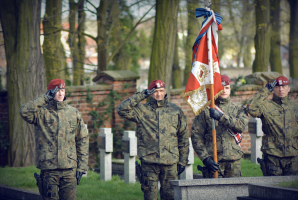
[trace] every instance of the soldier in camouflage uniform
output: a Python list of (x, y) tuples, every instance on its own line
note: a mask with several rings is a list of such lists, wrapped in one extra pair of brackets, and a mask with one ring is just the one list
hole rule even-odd
[[(228, 76), (223, 75), (221, 76), (223, 87), (223, 94), (214, 102), (224, 113), (224, 114), (212, 108), (206, 108), (197, 116), (196, 116), (191, 129), (191, 136), (193, 147), (198, 156), (203, 162), (212, 176), (208, 176), (209, 178), (213, 176), (212, 172), (219, 171), (219, 175), (225, 178), (230, 177), (241, 177), (241, 170), (240, 159), (242, 158), (243, 152), (233, 136), (231, 136), (227, 129), (229, 128), (232, 132), (242, 133), (244, 130), (248, 123), (248, 116), (244, 108), (240, 105), (231, 102), (230, 95), (230, 84), (231, 82)], [(212, 118), (215, 119), (217, 147), (218, 163), (213, 160), (212, 126)]]
[[(264, 133), (261, 150), (263, 153), (264, 160), (263, 161), (265, 165), (262, 170), (265, 176), (297, 175), (298, 175), (298, 110), (298, 106), (297, 102), (291, 101), (288, 95), (290, 88), (288, 79), (283, 76), (279, 76), (273, 83), (269, 83), (262, 89), (255, 96), (247, 105), (247, 110), (252, 117), (262, 118), (262, 129)], [(269, 100), (265, 100), (271, 93), (273, 90), (273, 98)]]
[[(156, 80), (150, 83), (148, 89), (134, 95), (122, 102), (116, 108), (119, 115), (127, 119), (137, 123), (138, 156), (141, 161), (142, 176), (141, 185), (142, 190), (144, 193), (144, 199), (158, 199), (158, 181), (160, 181), (161, 185), (160, 193), (161, 199), (174, 199), (174, 194), (173, 187), (170, 185), (169, 180), (177, 180), (177, 175), (183, 172), (188, 161), (189, 145), (189, 133), (187, 124), (187, 120), (181, 109), (177, 106), (169, 102), (166, 95), (166, 91), (164, 81)], [(139, 103), (151, 95), (150, 101), (145, 104)]]
[(42, 95), (31, 101), (25, 104), (20, 108), (19, 112), (22, 118), (29, 123), (35, 125), (36, 160), (36, 167), (41, 169), (41, 176), (36, 180), (40, 180), (39, 186), (39, 190), (44, 199), (58, 199), (57, 193), (59, 190), (59, 199), (76, 199), (76, 195), (77, 191), (76, 186), (80, 181), (82, 174), (87, 172), (89, 140), (86, 128), (81, 115), (77, 109), (67, 104), (65, 96), (65, 84), (63, 80), (59, 79), (55, 79), (49, 82), (47, 93)]

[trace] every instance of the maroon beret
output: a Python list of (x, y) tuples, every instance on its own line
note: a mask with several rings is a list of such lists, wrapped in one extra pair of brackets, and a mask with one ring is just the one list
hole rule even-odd
[(226, 75), (221, 75), (222, 86), (225, 86), (230, 85), (231, 82), (230, 78)]
[(159, 80), (155, 80), (153, 81), (149, 84), (148, 90), (149, 89), (150, 90), (154, 88), (159, 89), (160, 88), (164, 88), (165, 87), (165, 83), (163, 81)]
[(57, 85), (59, 89), (65, 89), (65, 82), (61, 79), (54, 79), (50, 81), (48, 85), (47, 90), (54, 89), (55, 89)]
[(289, 80), (284, 76), (279, 76), (276, 80), (277, 84), (276, 82), (276, 86), (288, 85), (289, 84)]

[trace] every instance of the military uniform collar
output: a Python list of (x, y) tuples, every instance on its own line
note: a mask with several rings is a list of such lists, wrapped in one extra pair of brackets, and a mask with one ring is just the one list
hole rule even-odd
[(62, 102), (59, 102), (55, 100), (50, 101), (49, 104), (54, 107), (58, 109), (58, 110), (65, 109), (67, 105), (66, 98), (66, 96)]
[(225, 98), (218, 97), (215, 102), (217, 105), (220, 104), (226, 104), (230, 102), (231, 100), (230, 99), (230, 95), (229, 97)]
[(166, 107), (167, 105), (168, 100), (167, 95), (168, 94), (166, 94), (163, 100), (157, 100), (151, 97), (150, 96), (150, 100), (149, 102), (152, 106), (154, 108), (162, 107)]
[(280, 105), (283, 104), (287, 104), (289, 100), (289, 96), (283, 97), (279, 97), (274, 94), (273, 95), (273, 99), (272, 100), (276, 103)]

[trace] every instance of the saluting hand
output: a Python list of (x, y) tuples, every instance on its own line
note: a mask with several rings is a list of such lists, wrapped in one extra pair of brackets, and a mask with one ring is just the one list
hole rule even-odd
[(55, 96), (59, 89), (57, 85), (55, 88), (56, 89), (51, 89), (46, 92), (46, 95), (49, 101), (53, 100)]
[(276, 81), (275, 79), (272, 83), (268, 82), (265, 87), (271, 92), (272, 92), (277, 82)]
[(141, 93), (145, 95), (145, 98), (147, 98), (152, 95), (155, 91), (155, 88), (154, 88), (150, 90), (146, 89), (141, 92)]

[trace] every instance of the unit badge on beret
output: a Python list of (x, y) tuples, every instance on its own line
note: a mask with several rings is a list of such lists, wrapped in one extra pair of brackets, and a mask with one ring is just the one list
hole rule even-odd
[(222, 81), (222, 85), (225, 86), (226, 85), (225, 81)]
[(282, 80), (279, 80), (279, 85), (282, 85)]
[(156, 84), (158, 89), (160, 87), (160, 83), (159, 83)]

